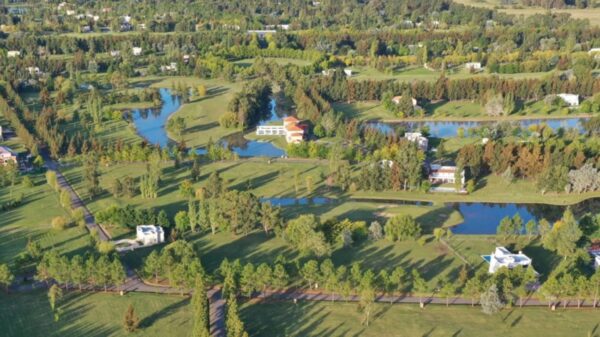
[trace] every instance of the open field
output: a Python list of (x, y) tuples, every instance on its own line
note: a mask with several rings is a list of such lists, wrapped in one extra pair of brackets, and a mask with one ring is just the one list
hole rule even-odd
[(328, 336), (332, 337), (353, 336), (401, 337), (430, 336), (493, 337), (498, 336), (525, 337), (538, 336), (553, 337), (576, 336), (597, 336), (600, 317), (595, 310), (574, 310), (551, 312), (545, 308), (506, 309), (497, 315), (489, 316), (481, 312), (480, 308), (472, 308), (468, 306), (453, 306), (449, 307), (429, 305), (423, 311), (416, 305), (399, 305), (377, 304), (369, 326), (360, 325), (364, 317), (357, 309), (357, 303), (302, 302), (296, 305), (288, 302), (276, 302), (258, 303), (248, 302), (241, 307), (243, 320), (251, 336)]
[[(493, 8), (497, 8), (499, 11), (507, 14), (519, 16), (519, 15), (528, 16), (539, 14), (544, 14), (548, 12), (548, 9), (537, 7), (519, 7), (519, 8), (508, 6), (501, 6), (500, 1), (498, 0), (457, 0), (455, 2), (476, 7)], [(591, 8), (581, 9), (571, 8), (569, 9), (552, 9), (551, 13), (563, 13), (570, 14), (573, 19), (580, 19), (589, 20), (591, 25), (600, 25), (600, 8)]]
[(364, 198), (375, 198), (405, 200), (429, 201), (442, 203), (445, 202), (482, 202), (505, 203), (540, 203), (558, 205), (568, 205), (577, 203), (587, 199), (600, 197), (600, 191), (578, 194), (560, 194), (550, 193), (543, 195), (538, 192), (534, 181), (526, 180), (519, 180), (508, 185), (500, 176), (490, 175), (481, 179), (478, 183), (476, 191), (468, 195), (462, 195), (451, 193), (426, 193), (418, 191), (391, 191), (377, 192), (361, 191), (353, 193), (351, 197)]
[[(354, 74), (351, 78), (359, 80), (385, 80), (392, 79), (404, 82), (409, 82), (417, 80), (426, 81), (435, 81), (441, 76), (442, 72), (438, 71), (429, 70), (422, 67), (411, 67), (392, 72), (384, 72), (369, 66), (352, 66), (347, 68), (353, 69)], [(463, 67), (459, 66), (454, 68), (449, 69), (445, 72), (445, 76), (450, 79), (463, 79), (476, 77), (493, 76), (487, 72), (475, 73), (471, 73)], [(497, 74), (493, 75), (503, 78), (542, 78), (552, 73), (550, 72), (538, 72), (536, 73)]]
[[(23, 204), (17, 208), (1, 212), (0, 221), (0, 263), (7, 263), (13, 261), (19, 253), (24, 252), (29, 238), (38, 241), (44, 249), (52, 247), (62, 253), (68, 254), (83, 253), (87, 248), (89, 243), (87, 230), (76, 227), (58, 231), (51, 228), (51, 221), (53, 217), (67, 215), (59, 203), (59, 195), (46, 184), (43, 175), (31, 176), (36, 186), (30, 188), (25, 188), (20, 184), (15, 186), (12, 192), (12, 196), (23, 194)], [(0, 204), (7, 202), (11, 195), (11, 187), (0, 188)]]
[[(37, 291), (30, 293), (5, 295), (0, 293), (0, 325), (2, 329), (2, 336), (9, 337), (71, 337), (80, 336), (97, 337), (120, 336), (187, 336), (192, 329), (191, 310), (189, 299), (178, 296), (130, 293), (122, 297), (111, 293), (88, 293), (80, 294), (73, 292), (68, 294), (58, 302), (58, 307), (63, 311), (58, 322), (54, 322), (47, 296), (45, 291)], [(140, 320), (140, 328), (137, 333), (128, 334), (122, 326), (124, 314), (129, 304), (133, 304), (136, 314)]]
[(347, 118), (355, 118), (361, 120), (386, 121), (394, 121), (398, 122), (405, 121), (433, 120), (460, 121), (506, 121), (538, 118), (543, 119), (575, 117), (586, 117), (587, 115), (578, 114), (574, 111), (567, 109), (561, 109), (557, 107), (548, 107), (542, 102), (527, 102), (517, 111), (508, 116), (500, 117), (492, 117), (487, 115), (484, 108), (480, 103), (471, 101), (442, 101), (429, 103), (422, 107), (426, 114), (422, 117), (408, 118), (400, 119), (391, 112), (386, 109), (380, 101), (359, 101), (358, 102), (348, 103), (341, 102), (333, 104), (334, 109), (343, 112)]
[[(310, 65), (312, 62), (300, 59), (286, 58), (271, 57), (267, 57), (263, 59), (267, 62), (274, 62), (279, 65), (285, 65), (290, 64), (298, 66), (303, 66)], [(256, 58), (250, 58), (246, 59), (242, 59), (233, 63), (239, 66), (248, 67), (252, 65), (256, 60)]]

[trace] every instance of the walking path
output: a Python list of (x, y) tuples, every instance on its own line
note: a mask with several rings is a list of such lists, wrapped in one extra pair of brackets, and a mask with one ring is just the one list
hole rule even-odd
[(216, 337), (226, 337), (225, 324), (225, 319), (226, 301), (222, 298), (222, 294), (221, 289), (214, 288), (208, 291), (208, 296), (210, 304), (209, 308), (210, 310), (210, 330), (211, 336)]
[(68, 182), (59, 170), (59, 165), (57, 162), (46, 156), (44, 158), (46, 165), (47, 169), (55, 172), (57, 177), (57, 181), (61, 189), (68, 191), (71, 196), (72, 206), (73, 209), (81, 208), (84, 213), (84, 218), (86, 226), (90, 231), (95, 230), (98, 234), (98, 238), (102, 241), (107, 241), (111, 239), (110, 235), (99, 225), (95, 221), (94, 217), (88, 209), (85, 204), (80, 197)]

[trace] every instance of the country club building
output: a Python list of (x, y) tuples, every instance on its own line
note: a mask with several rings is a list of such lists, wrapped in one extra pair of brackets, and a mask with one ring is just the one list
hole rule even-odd
[(489, 264), (488, 273), (494, 273), (501, 268), (505, 267), (510, 269), (514, 268), (518, 266), (527, 267), (531, 265), (532, 261), (531, 259), (520, 251), (516, 254), (514, 254), (509, 251), (504, 247), (496, 247), (495, 251), (490, 255), (486, 255), (482, 256)]
[(299, 120), (292, 116), (283, 118), (283, 125), (263, 125), (257, 127), (256, 134), (262, 136), (276, 135), (285, 136), (287, 143), (298, 143), (303, 141), (305, 132), (305, 126), (301, 125)]
[(0, 165), (6, 165), (10, 162), (12, 162), (16, 164), (18, 164), (18, 157), (17, 153), (16, 153), (8, 147), (4, 146), (0, 146)]
[(575, 107), (579, 106), (579, 95), (575, 94), (572, 94), (563, 93), (556, 95), (560, 98), (570, 107)]

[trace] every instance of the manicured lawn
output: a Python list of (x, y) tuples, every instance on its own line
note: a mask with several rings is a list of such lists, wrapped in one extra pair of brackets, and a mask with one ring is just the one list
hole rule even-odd
[[(15, 186), (12, 196), (23, 194), (23, 204), (17, 208), (1, 212), (0, 221), (0, 263), (10, 263), (19, 253), (24, 252), (29, 238), (38, 241), (43, 247), (57, 249), (60, 253), (70, 254), (81, 253), (87, 249), (89, 241), (87, 231), (76, 227), (58, 231), (51, 228), (51, 220), (56, 216), (66, 216), (66, 213), (60, 205), (58, 200), (59, 196), (46, 184), (43, 175), (31, 176), (36, 185), (31, 188), (25, 188), (20, 184)], [(11, 196), (10, 187), (0, 188), (0, 204), (7, 202)]]
[[(267, 62), (274, 62), (279, 65), (285, 65), (290, 64), (299, 66), (303, 66), (310, 65), (312, 62), (300, 59), (286, 58), (268, 57), (263, 59)], [(256, 58), (250, 58), (248, 59), (242, 59), (234, 62), (235, 65), (241, 66), (248, 67), (252, 65), (256, 60)]]
[(334, 110), (343, 112), (346, 118), (364, 120), (385, 120), (396, 119), (396, 116), (391, 112), (384, 108), (380, 102), (376, 101), (360, 101), (352, 103), (339, 102), (333, 104)]
[(334, 337), (349, 336), (406, 337), (425, 336), (434, 337), (438, 336), (491, 337), (521, 336), (525, 337), (536, 336), (554, 337), (575, 336), (591, 336), (597, 333), (600, 317), (597, 310), (574, 310), (551, 312), (545, 308), (507, 309), (496, 315), (490, 316), (483, 314), (480, 309), (467, 306), (428, 306), (423, 310), (416, 305), (399, 305), (377, 304), (369, 326), (360, 325), (364, 317), (357, 309), (357, 303), (302, 302), (296, 305), (290, 302), (270, 302), (266, 303), (247, 303), (241, 306), (242, 319), (251, 336), (327, 336)]
[[(0, 325), (2, 329), (1, 335), (7, 337), (53, 337), (88, 336), (92, 337), (117, 336), (187, 336), (192, 327), (191, 310), (188, 299), (179, 296), (131, 293), (122, 297), (116, 294), (98, 293), (94, 294), (88, 293), (81, 294), (69, 293), (58, 303), (63, 312), (58, 322), (54, 322), (47, 296), (45, 291), (36, 291), (31, 293), (21, 294), (0, 295)], [(140, 328), (137, 333), (128, 334), (122, 326), (123, 318), (129, 304), (133, 304), (136, 314), (140, 320)]]
[(490, 175), (480, 180), (478, 185), (476, 191), (469, 195), (461, 195), (450, 193), (425, 193), (418, 191), (402, 191), (396, 192), (392, 191), (376, 192), (361, 191), (353, 193), (351, 196), (361, 198), (366, 197), (370, 197), (390, 199), (411, 200), (430, 201), (443, 203), (444, 202), (486, 202), (509, 203), (539, 203), (561, 205), (567, 205), (576, 203), (591, 198), (600, 197), (600, 191), (580, 194), (550, 193), (543, 195), (537, 191), (534, 181), (526, 180), (519, 180), (510, 184), (505, 183), (500, 176)]

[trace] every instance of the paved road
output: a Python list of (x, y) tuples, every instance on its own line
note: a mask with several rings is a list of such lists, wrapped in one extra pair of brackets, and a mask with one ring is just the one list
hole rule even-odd
[(222, 297), (222, 293), (220, 289), (214, 288), (208, 291), (208, 296), (210, 304), (210, 330), (211, 336), (216, 337), (226, 337), (225, 324), (225, 319), (226, 301)]
[(45, 159), (46, 166), (48, 170), (56, 172), (57, 181), (61, 189), (67, 190), (71, 194), (72, 208), (75, 209), (79, 208), (83, 209), (86, 226), (89, 231), (96, 230), (98, 234), (98, 238), (102, 241), (109, 241), (111, 238), (105, 230), (95, 222), (95, 220), (93, 216), (85, 204), (80, 197), (68, 182), (62, 174), (59, 169), (59, 165), (57, 162), (46, 156), (45, 155), (44, 161)]

